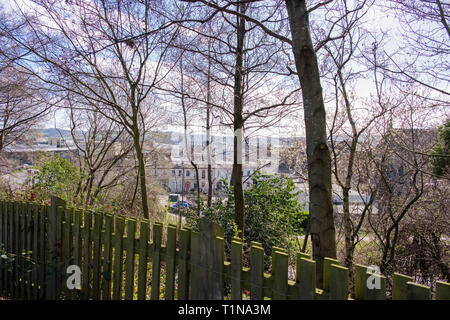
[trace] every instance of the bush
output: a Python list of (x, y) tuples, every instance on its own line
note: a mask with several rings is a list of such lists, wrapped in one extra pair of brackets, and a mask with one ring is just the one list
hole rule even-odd
[[(264, 249), (267, 255), (271, 255), (271, 247), (274, 246), (288, 248), (291, 239), (303, 233), (308, 213), (304, 210), (304, 204), (300, 203), (298, 199), (299, 191), (295, 191), (295, 187), (294, 183), (290, 178), (283, 176), (264, 175), (256, 171), (252, 178), (252, 184), (251, 188), (245, 191), (245, 217), (244, 238), (245, 242), (256, 241), (262, 243)], [(226, 195), (226, 199), (220, 199), (212, 203), (210, 208), (202, 208), (203, 214), (211, 220), (221, 225), (224, 229), (227, 247), (229, 248), (232, 239), (238, 232), (235, 222), (233, 187), (223, 180), (224, 191)], [(197, 227), (196, 218), (190, 218), (187, 223), (196, 230)]]
[(34, 167), (39, 171), (35, 177), (34, 190), (37, 194), (37, 198), (45, 199), (52, 195), (59, 197), (73, 204), (78, 184), (80, 181), (80, 174), (78, 168), (66, 159), (62, 158), (57, 155), (53, 156), (49, 156), (45, 154), (41, 154), (38, 158), (37, 165)]

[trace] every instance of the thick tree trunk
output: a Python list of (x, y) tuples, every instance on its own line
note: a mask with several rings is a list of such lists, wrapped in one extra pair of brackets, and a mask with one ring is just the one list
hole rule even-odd
[[(206, 130), (206, 137), (207, 159), (208, 164), (207, 169), (208, 189), (207, 200), (207, 204), (208, 208), (211, 206), (213, 189), (212, 169), (211, 148), (211, 122), (210, 118), (211, 112), (211, 104), (210, 106), (211, 98), (211, 85), (210, 87), (211, 81), (211, 62), (208, 58), (208, 64), (207, 87), (207, 97)], [(208, 46), (208, 57), (210, 57), (210, 49)]]
[[(239, 233), (239, 237), (243, 238), (244, 234), (244, 225), (245, 221), (244, 210), (244, 196), (242, 182), (242, 152), (243, 130), (243, 118), (242, 114), (243, 106), (243, 87), (242, 83), (243, 77), (243, 56), (244, 48), (245, 26), (245, 19), (241, 17), (237, 17), (237, 48), (234, 81), (234, 128), (233, 169), (231, 181), (233, 187), (235, 199), (235, 221), (238, 227)], [(238, 11), (241, 13), (245, 13), (245, 3), (238, 4)]]
[(140, 139), (139, 131), (137, 127), (137, 118), (135, 124), (133, 128), (134, 142), (134, 147), (136, 152), (138, 163), (138, 175), (140, 183), (143, 217), (150, 220), (149, 212), (147, 195), (146, 176), (145, 164), (143, 152)]
[(350, 214), (349, 197), (349, 188), (345, 187), (343, 189), (343, 214), (344, 224), (345, 246), (345, 260), (344, 264), (349, 270), (350, 292), (353, 292), (353, 280), (354, 276), (353, 267), (354, 245), (354, 240), (352, 223)]
[(313, 251), (313, 256), (316, 261), (317, 270), (316, 274), (318, 286), (322, 286), (323, 276), (323, 259), (327, 257), (336, 258), (336, 251), (335, 232), (332, 201), (331, 176), (331, 160), (327, 141), (325, 109), (316, 54), (312, 42), (309, 26), (307, 8), (304, 0), (286, 0), (292, 38), (293, 50), (296, 66), (302, 90), (304, 110), (306, 137), (306, 148), (308, 164), (308, 174), (310, 201), (309, 205), (310, 215), (310, 229)]

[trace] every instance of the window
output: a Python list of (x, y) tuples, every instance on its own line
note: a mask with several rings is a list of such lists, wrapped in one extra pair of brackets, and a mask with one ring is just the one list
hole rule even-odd
[(267, 137), (267, 157), (270, 158), (271, 156), (271, 137)]
[(190, 170), (186, 170), (186, 177), (189, 177), (190, 175)]
[(205, 170), (202, 170), (202, 179), (205, 179), (206, 175), (206, 174)]

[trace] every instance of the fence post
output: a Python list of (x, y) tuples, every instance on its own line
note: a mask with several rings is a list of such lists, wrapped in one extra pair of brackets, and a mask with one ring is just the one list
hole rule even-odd
[(431, 291), (429, 287), (424, 285), (419, 284), (412, 282), (407, 282), (407, 294), (408, 300), (431, 300)]
[(179, 257), (178, 264), (178, 300), (187, 300), (189, 297), (189, 275), (190, 271), (189, 266), (189, 254), (191, 238), (191, 230), (181, 229), (180, 232)]
[(300, 300), (315, 300), (316, 284), (316, 268), (315, 261), (308, 258), (300, 257), (297, 261), (297, 281), (299, 284), (299, 296)]
[[(337, 259), (326, 257), (323, 261), (323, 284), (322, 289), (325, 291), (329, 291), (329, 287), (330, 271), (331, 265), (334, 264), (339, 265), (339, 263)], [(316, 262), (316, 268), (317, 266), (317, 260)]]
[(176, 240), (177, 226), (175, 225), (169, 224), (167, 228), (166, 256), (166, 281), (165, 296), (165, 300), (173, 300), (175, 295), (175, 284), (176, 262), (176, 258), (175, 260), (176, 252)]
[(191, 284), (191, 299), (198, 300), (221, 300), (223, 296), (223, 274), (221, 270), (223, 271), (223, 239), (215, 239), (218, 237), (224, 238), (224, 231), (220, 226), (204, 217), (199, 220), (199, 227), (200, 231), (198, 235), (193, 234), (192, 241), (192, 252), (191, 256), (192, 261)]
[(450, 300), (450, 284), (442, 281), (436, 281), (436, 291), (435, 296), (436, 300)]
[(348, 268), (335, 264), (331, 264), (329, 267), (328, 281), (329, 291), (329, 300), (348, 300), (348, 292), (349, 272)]
[(60, 268), (61, 268), (62, 244), (62, 238), (61, 225), (62, 223), (61, 210), (57, 210), (59, 206), (65, 208), (66, 204), (65, 201), (55, 196), (51, 196), (51, 204), (48, 217), (47, 232), (48, 250), (47, 248), (48, 259), (47, 261), (48, 265), (47, 274), (49, 277), (47, 285), (47, 295), (45, 299), (56, 300), (61, 292), (57, 292), (61, 287), (62, 274)]
[[(0, 252), (4, 249), (5, 243), (6, 245), (5, 236), (6, 226), (4, 226), (4, 220), (5, 222), (4, 216), (6, 216), (6, 213), (4, 209), (4, 202), (0, 200)], [(3, 259), (4, 258), (0, 257), (0, 295), (4, 295), (4, 288), (5, 290), (4, 281), (5, 277), (4, 272), (5, 268)]]
[[(232, 300), (241, 300), (242, 298), (241, 274), (242, 272), (242, 260), (243, 244), (241, 238), (233, 238), (231, 246), (231, 296)], [(253, 269), (253, 263), (252, 266)]]
[(407, 283), (409, 282), (413, 282), (413, 278), (399, 273), (394, 273), (393, 277), (392, 294), (392, 299), (395, 300), (408, 300), (407, 291)]

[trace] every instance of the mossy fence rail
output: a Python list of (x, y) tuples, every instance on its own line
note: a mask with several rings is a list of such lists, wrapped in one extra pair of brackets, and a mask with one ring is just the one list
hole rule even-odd
[[(95, 213), (65, 207), (64, 202), (57, 198), (52, 198), (51, 206), (47, 206), (25, 203), (0, 201), (0, 242), (3, 246), (0, 273), (0, 296), (16, 299), (104, 299), (224, 299), (226, 283), (230, 299), (243, 299), (243, 289), (250, 291), (250, 299), (342, 299), (386, 299), (386, 277), (368, 272), (368, 267), (357, 265), (355, 275), (355, 295), (350, 297), (348, 291), (348, 269), (339, 265), (336, 259), (325, 259), (323, 270), (323, 289), (316, 288), (315, 277), (316, 269), (315, 262), (307, 255), (299, 253), (296, 258), (296, 281), (288, 280), (288, 255), (284, 249), (274, 247), (271, 256), (272, 266), (270, 275), (264, 272), (264, 251), (260, 243), (252, 242), (250, 252), (250, 269), (242, 265), (243, 243), (237, 238), (231, 243), (231, 262), (224, 261), (224, 245), (223, 230), (218, 226), (204, 219), (200, 220), (200, 233), (189, 230), (177, 231), (176, 226), (156, 223), (150, 228), (149, 222), (145, 220), (138, 222), (134, 219), (100, 213)], [(392, 299), (450, 299), (450, 283), (437, 282), (434, 298), (429, 287), (414, 283), (412, 278), (397, 273), (393, 276)], [(71, 275), (67, 268), (72, 265), (79, 266), (81, 273), (81, 287), (70, 290), (66, 284)], [(366, 283), (369, 276), (379, 277), (380, 289), (369, 289)]]

